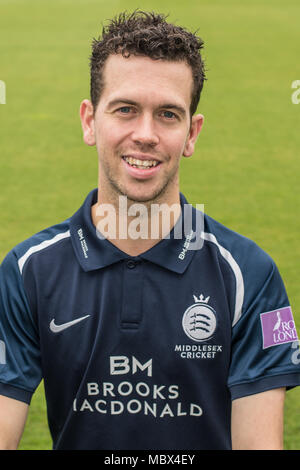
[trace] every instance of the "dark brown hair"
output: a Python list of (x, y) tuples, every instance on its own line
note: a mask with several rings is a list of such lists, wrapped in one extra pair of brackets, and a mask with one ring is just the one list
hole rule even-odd
[(191, 67), (194, 84), (191, 99), (190, 111), (191, 117), (195, 112), (199, 102), (205, 76), (204, 63), (200, 53), (204, 43), (201, 38), (183, 28), (166, 22), (166, 15), (137, 10), (130, 14), (123, 12), (110, 21), (108, 25), (103, 27), (102, 36), (92, 41), (92, 53), (90, 59), (90, 67), (91, 79), (90, 86), (91, 100), (95, 112), (104, 86), (103, 69), (107, 58), (112, 54), (122, 54), (125, 58), (134, 55), (146, 56), (155, 60), (160, 59), (170, 61), (184, 61)]

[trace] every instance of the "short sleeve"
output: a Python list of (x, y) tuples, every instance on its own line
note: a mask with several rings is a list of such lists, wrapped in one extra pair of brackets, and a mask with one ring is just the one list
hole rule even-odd
[(0, 267), (0, 394), (29, 404), (33, 393), (40, 382), (42, 377), (40, 355), (38, 329), (31, 311), (29, 305), (18, 264), (16, 256), (12, 250), (6, 257)]
[(232, 329), (232, 342), (231, 363), (229, 372), (228, 385), (233, 399), (261, 392), (275, 388), (285, 387), (289, 389), (300, 384), (299, 345), (295, 323), (287, 294), (283, 282), (276, 266), (272, 259), (261, 250), (256, 252), (254, 256), (249, 259), (249, 269), (244, 269), (245, 295), (241, 317)]

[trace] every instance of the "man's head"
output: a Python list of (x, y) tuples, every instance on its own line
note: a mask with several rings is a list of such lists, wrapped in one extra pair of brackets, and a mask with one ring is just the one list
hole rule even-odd
[(191, 34), (178, 27), (167, 24), (162, 16), (139, 12), (127, 16), (123, 14), (113, 21), (105, 32), (103, 41), (94, 41), (92, 59), (92, 99), (81, 102), (80, 113), (85, 143), (91, 146), (96, 145), (99, 161), (98, 198), (105, 202), (115, 201), (119, 195), (126, 195), (131, 201), (152, 202), (160, 200), (170, 204), (179, 200), (179, 164), (182, 156), (189, 157), (193, 154), (197, 138), (203, 123), (203, 115), (195, 113), (204, 78), (203, 65), (199, 53), (202, 43)]
[(136, 11), (130, 14), (122, 13), (112, 20), (103, 30), (101, 39), (94, 39), (92, 45), (92, 53), (90, 59), (91, 83), (91, 100), (95, 112), (105, 85), (103, 72), (105, 64), (109, 56), (115, 54), (121, 54), (125, 57), (134, 56), (145, 56), (155, 60), (173, 61), (178, 62), (182, 61), (191, 67), (193, 79), (193, 85), (190, 108), (190, 116), (194, 114), (198, 105), (205, 77), (204, 64), (200, 52), (203, 46), (203, 41), (195, 35), (181, 27), (168, 23), (164, 15), (140, 11)]

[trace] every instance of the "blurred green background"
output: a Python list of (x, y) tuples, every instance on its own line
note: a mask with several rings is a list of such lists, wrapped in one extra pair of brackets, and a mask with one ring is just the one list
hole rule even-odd
[[(63, 220), (75, 212), (91, 189), (97, 186), (97, 158), (95, 148), (84, 146), (79, 118), (80, 101), (89, 96), (89, 60), (91, 39), (100, 35), (103, 22), (121, 11), (139, 8), (169, 13), (169, 19), (198, 33), (204, 39), (207, 76), (199, 108), (205, 116), (205, 123), (194, 156), (181, 162), (181, 188), (191, 204), (205, 204), (205, 212), (220, 222), (254, 240), (274, 258), (284, 279), (299, 330), (300, 324), (299, 245), (300, 221), (299, 213), (300, 193), (299, 188), (300, 106), (292, 103), (292, 82), (300, 78), (299, 46), (300, 42), (300, 0), (250, 0), (193, 0), (179, 1), (85, 0), (0, 0), (0, 79), (6, 83), (6, 105), (0, 104), (0, 259), (18, 243), (40, 230)], [(47, 425), (42, 383), (33, 398), (20, 449), (51, 449), (51, 442)], [(285, 449), (300, 449), (300, 388), (287, 393), (285, 420)]]

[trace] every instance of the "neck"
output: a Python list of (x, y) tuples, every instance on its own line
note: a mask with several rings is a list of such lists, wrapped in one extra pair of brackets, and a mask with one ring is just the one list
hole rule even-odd
[(166, 202), (160, 202), (159, 200), (143, 202), (132, 201), (125, 196), (119, 196), (118, 201), (110, 202), (104, 202), (98, 190), (98, 199), (97, 203), (93, 205), (91, 214), (93, 223), (101, 234), (122, 251), (131, 256), (137, 256), (151, 248), (168, 235), (176, 223), (180, 216), (181, 212), (179, 193), (172, 201)]

